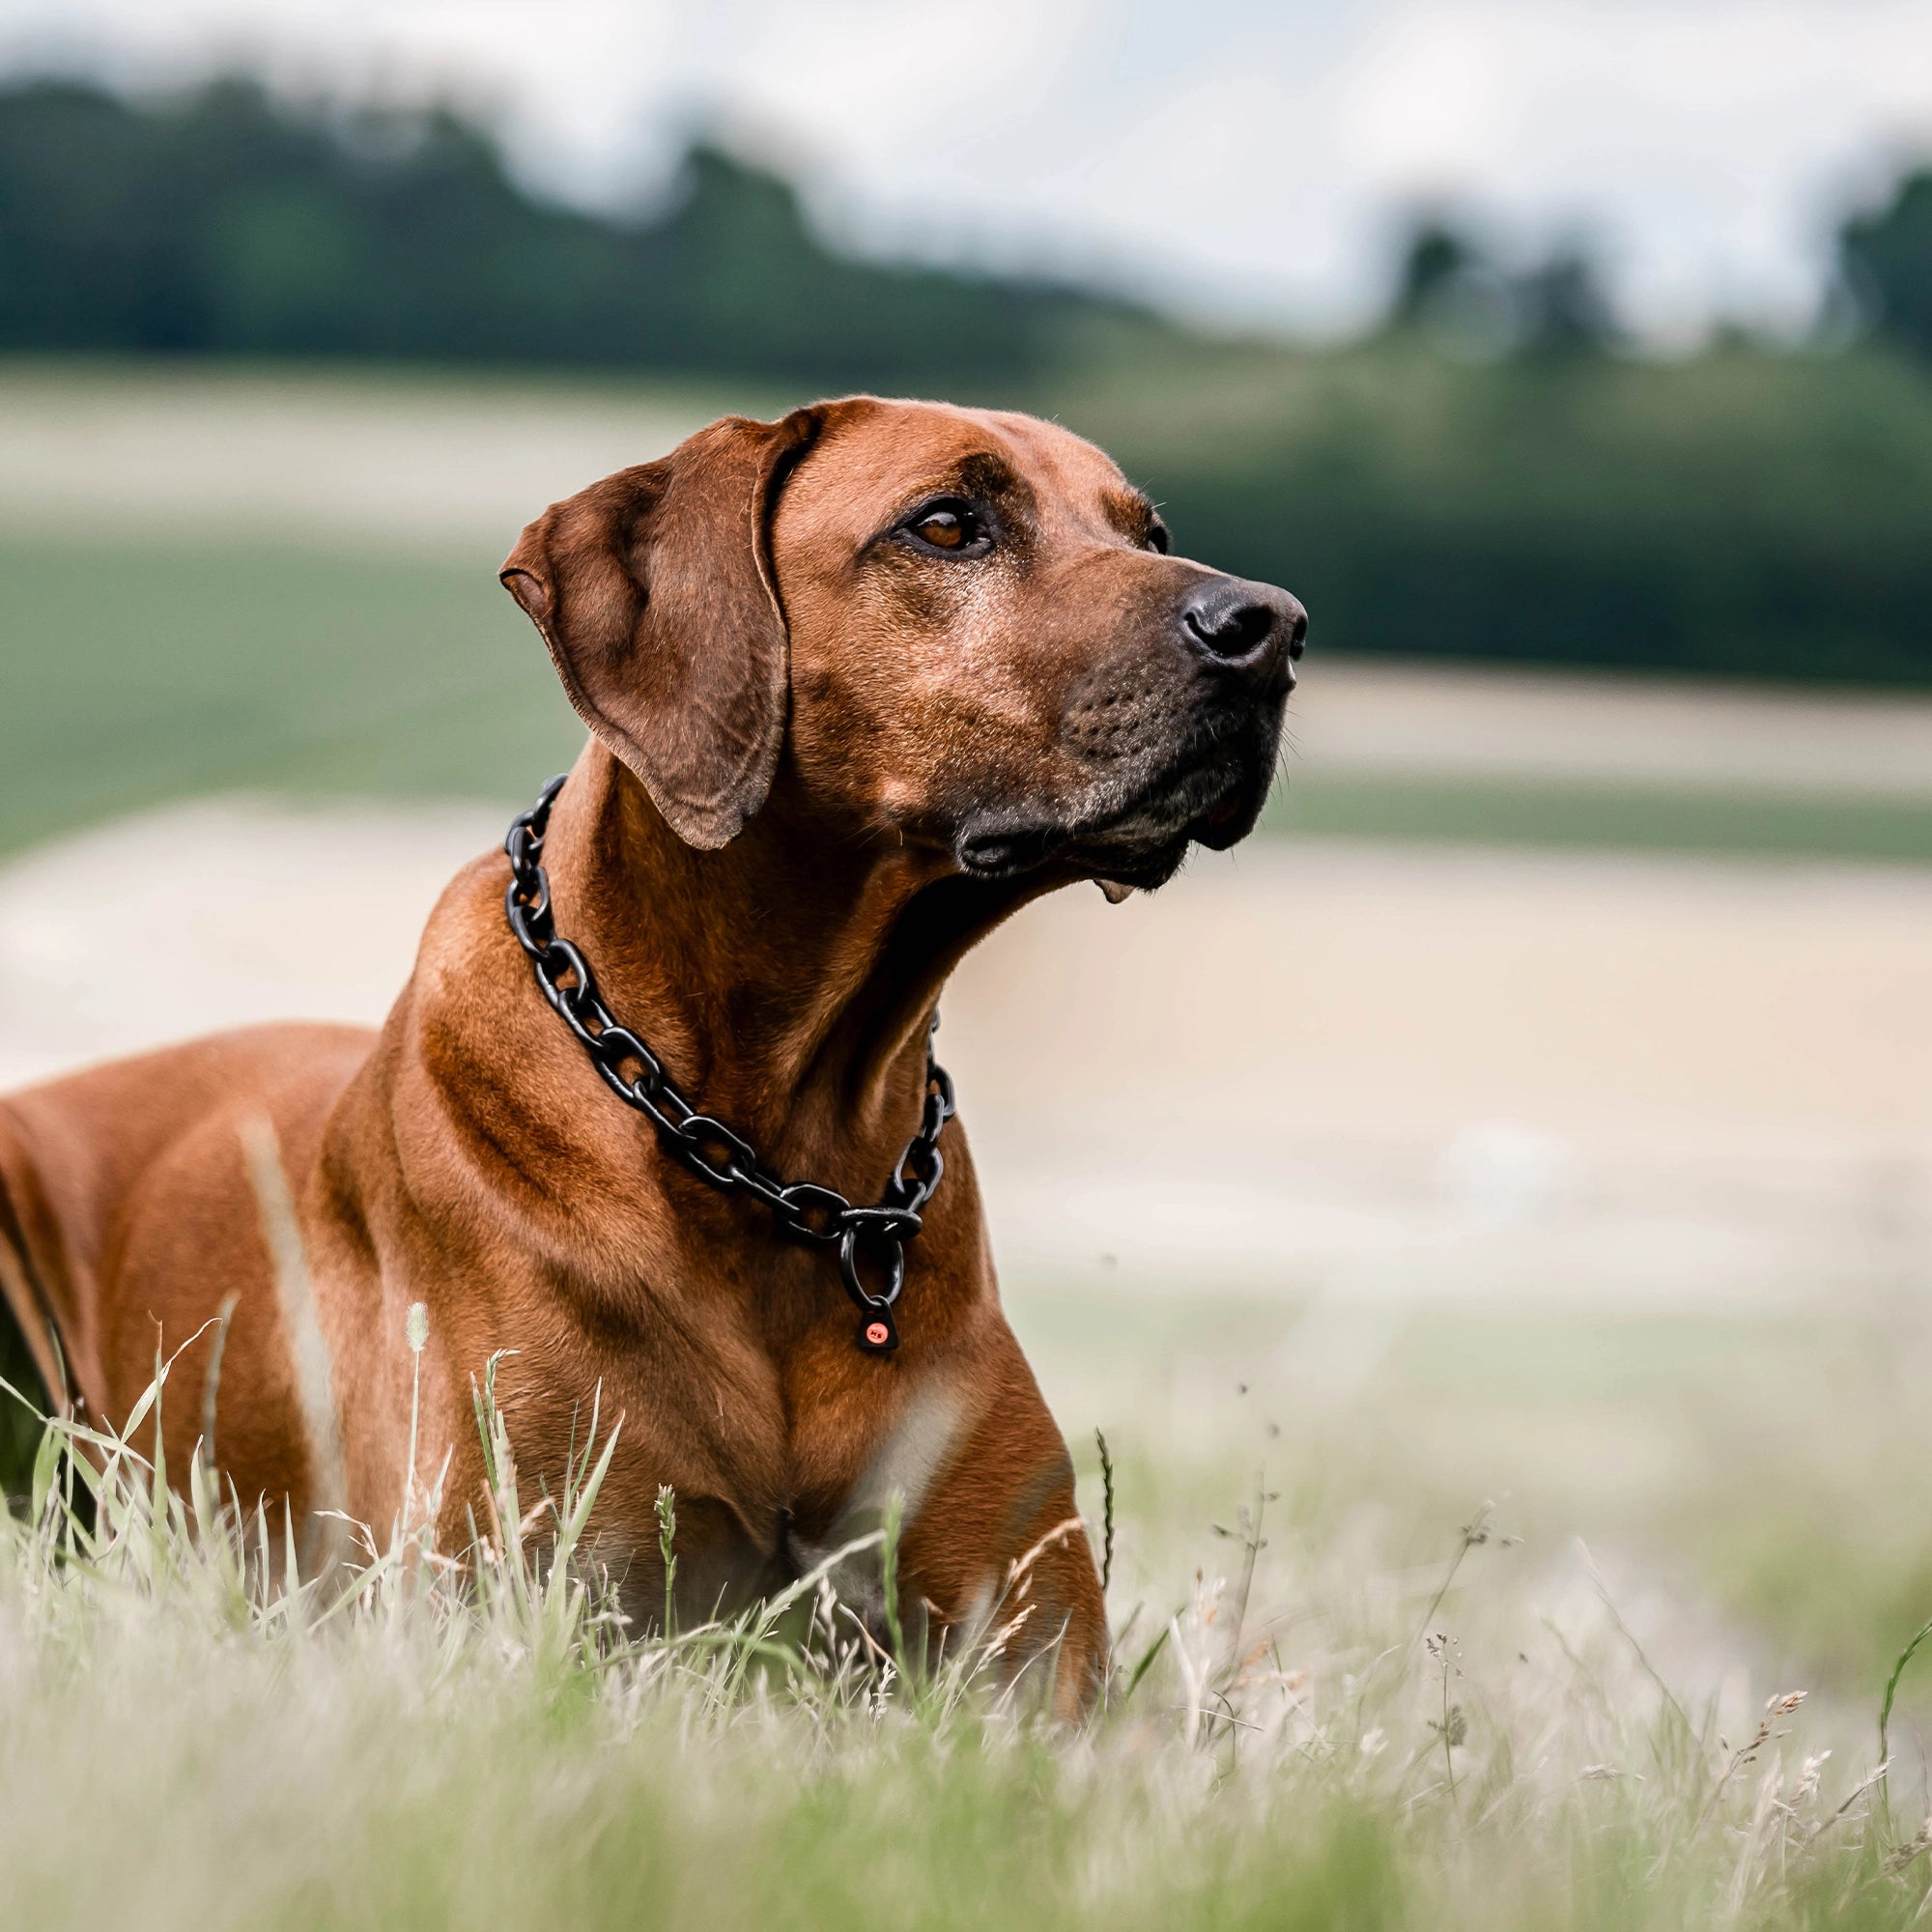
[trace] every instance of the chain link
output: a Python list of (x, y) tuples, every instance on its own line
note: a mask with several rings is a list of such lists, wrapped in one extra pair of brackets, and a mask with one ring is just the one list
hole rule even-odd
[[(726, 1124), (697, 1110), (682, 1095), (645, 1041), (616, 1021), (599, 995), (593, 972), (579, 949), (556, 935), (549, 881), (541, 862), (551, 810), (566, 780), (560, 775), (544, 787), (533, 807), (514, 819), (504, 844), (513, 873), (503, 900), (510, 929), (530, 961), (541, 993), (587, 1052), (595, 1068), (618, 1097), (652, 1121), (668, 1152), (696, 1177), (722, 1191), (747, 1193), (772, 1210), (780, 1232), (800, 1242), (838, 1248), (842, 1285), (861, 1312), (858, 1345), (867, 1352), (885, 1353), (898, 1347), (894, 1308), (905, 1282), (905, 1243), (921, 1232), (923, 1214), (946, 1169), (938, 1139), (955, 1111), (952, 1082), (933, 1057), (936, 1012), (927, 1037), (925, 1096), (919, 1129), (907, 1144), (876, 1207), (857, 1207), (836, 1189), (806, 1181), (788, 1183), (762, 1164), (750, 1145)], [(875, 1268), (884, 1286), (875, 1291), (865, 1283), (865, 1266)]]

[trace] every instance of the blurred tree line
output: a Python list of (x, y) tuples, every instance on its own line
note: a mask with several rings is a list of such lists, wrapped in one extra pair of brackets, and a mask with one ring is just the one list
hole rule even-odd
[(1130, 302), (1064, 284), (859, 260), (824, 242), (787, 182), (705, 144), (691, 149), (663, 206), (633, 220), (549, 205), (515, 182), (490, 135), (449, 113), (300, 112), (243, 80), (148, 104), (74, 81), (32, 81), (0, 89), (0, 351), (498, 362), (756, 379), (798, 394), (862, 387), (1046, 407), (1103, 440), (1164, 498), (1181, 542), (1197, 555), (1292, 584), (1308, 599), (1324, 647), (1782, 675), (1932, 681), (1932, 172), (1907, 179), (1888, 206), (1846, 222), (1840, 264), (1868, 338), (1854, 350), (1776, 350), (1734, 339), (1671, 364), (1627, 355), (1587, 250), (1565, 246), (1527, 268), (1504, 269), (1451, 224), (1425, 221), (1412, 235), (1384, 327), (1354, 348), (1318, 354), (1201, 337)]
[(1069, 315), (1127, 306), (1047, 285), (847, 260), (818, 242), (789, 184), (703, 144), (690, 150), (667, 210), (655, 220), (629, 222), (546, 204), (519, 187), (486, 133), (446, 112), (302, 115), (239, 79), (173, 102), (140, 106), (85, 84), (42, 81), (0, 91), (0, 348), (562, 363), (756, 376), (823, 386), (935, 387), (955, 381), (1005, 382), (1041, 372)]
[(1347, 351), (1295, 357), (1229, 351), (1198, 361), (1195, 378), (1077, 418), (1157, 487), (1179, 535), (1229, 567), (1292, 582), (1321, 625), (1318, 641), (1420, 656), (1616, 666), (1722, 675), (1932, 684), (1932, 172), (1907, 177), (1885, 207), (1846, 222), (1840, 262), (1865, 333), (1853, 345), (1774, 348), (1730, 330), (1693, 356), (1668, 361), (1630, 355), (1587, 251), (1568, 243), (1527, 266), (1506, 267), (1456, 227), (1431, 219), (1413, 231), (1383, 328)]

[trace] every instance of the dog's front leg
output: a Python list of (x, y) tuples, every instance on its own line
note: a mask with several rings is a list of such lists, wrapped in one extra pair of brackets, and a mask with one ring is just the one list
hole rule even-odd
[(1058, 1719), (1078, 1720), (1094, 1708), (1104, 1681), (1109, 1647), (1104, 1603), (1085, 1525), (1077, 1510), (1071, 1459), (1017, 1347), (1002, 1323), (1001, 1346), (945, 1406), (958, 1418), (947, 1455), (923, 1497), (908, 1496), (900, 1554), (901, 1600), (925, 1614), (929, 1653), (940, 1665), (975, 1651), (999, 1678), (1027, 1691), (1034, 1686)]

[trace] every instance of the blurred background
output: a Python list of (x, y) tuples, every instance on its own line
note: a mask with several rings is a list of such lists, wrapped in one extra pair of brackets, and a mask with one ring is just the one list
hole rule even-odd
[(1314, 615), (1283, 785), (1255, 840), (1117, 910), (1088, 893), (1037, 910), (992, 941), (948, 999), (944, 1037), (983, 1169), (1008, 1299), (1071, 1437), (1104, 1423), (1126, 1470), (1129, 1554), (1152, 1571), (1170, 1521), (1260, 1468), (1312, 1525), (1372, 1514), (1420, 1557), (1482, 1504), (1552, 1562), (1580, 1535), (1644, 1614), (1722, 1633), (1722, 1651), (1862, 1698), (1932, 1603), (1932, 16), (1888, 0), (988, 0), (970, 14), (878, 5), (0, 0), (0, 1083), (245, 1018), (384, 1011), (437, 890), (574, 751), (579, 730), (494, 568), (540, 507), (710, 419), (860, 387), (1034, 409), (1094, 438), (1157, 497), (1184, 553), (1293, 588)]

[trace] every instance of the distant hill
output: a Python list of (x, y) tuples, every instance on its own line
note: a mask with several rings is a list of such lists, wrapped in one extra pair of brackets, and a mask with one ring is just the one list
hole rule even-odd
[(816, 234), (789, 183), (708, 145), (691, 149), (662, 208), (632, 222), (553, 205), (517, 185), (488, 134), (451, 115), (298, 111), (246, 80), (150, 103), (70, 81), (0, 87), (0, 351), (437, 362), (749, 380), (774, 401), (862, 387), (1030, 406), (1094, 436), (1163, 497), (1179, 542), (1193, 555), (1293, 586), (1311, 606), (1316, 649), (1635, 667), (1737, 676), (1932, 683), (1932, 175), (1908, 176), (1889, 203), (1846, 222), (1840, 258), (1874, 340), (1848, 351), (1778, 351), (1736, 338), (1678, 363), (1629, 355), (1588, 259), (1573, 252), (1506, 271), (1464, 237), (1424, 224), (1412, 239), (1385, 326), (1350, 349), (1301, 354), (1275, 342), (1211, 340), (1123, 300), (1070, 286), (860, 260)]
[(1160, 497), (1178, 547), (1226, 567), (1288, 584), (1309, 604), (1314, 651), (1348, 648), (1433, 658), (1591, 665), (1749, 678), (1932, 683), (1932, 383), (1923, 364), (1877, 345), (1834, 354), (1770, 353), (1735, 344), (1674, 362), (1608, 356), (1472, 366), (1393, 337), (1344, 351), (1301, 355), (1235, 347), (1165, 356), (1158, 380), (1130, 367), (1054, 399), (1065, 422), (1101, 441)]
[(864, 262), (834, 251), (815, 235), (790, 184), (710, 146), (692, 148), (660, 218), (635, 223), (548, 204), (517, 185), (488, 135), (449, 114), (300, 113), (247, 80), (226, 81), (174, 101), (139, 104), (85, 83), (42, 80), (0, 89), (0, 349), (554, 363), (777, 377), (811, 387), (931, 391), (1040, 380), (1064, 359), (1071, 328), (1104, 318), (1161, 333), (1164, 326), (1132, 305), (1049, 283)]

